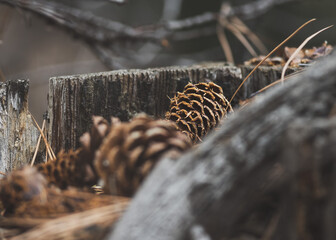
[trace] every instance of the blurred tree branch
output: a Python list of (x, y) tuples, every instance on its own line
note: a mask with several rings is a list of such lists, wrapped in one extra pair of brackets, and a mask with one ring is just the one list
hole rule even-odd
[[(52, 21), (78, 35), (85, 40), (103, 62), (109, 67), (113, 68), (128, 67), (131, 65), (142, 66), (143, 60), (134, 62), (133, 57), (138, 47), (149, 42), (161, 47), (162, 40), (178, 41), (191, 39), (209, 35), (216, 34), (215, 24), (212, 26), (206, 26), (207, 24), (216, 23), (219, 17), (229, 18), (236, 15), (242, 19), (248, 19), (255, 18), (269, 10), (273, 6), (295, 0), (260, 0), (240, 6), (230, 8), (230, 11), (217, 13), (213, 12), (208, 12), (189, 18), (178, 20), (167, 20), (156, 24), (138, 27), (133, 27), (114, 21), (96, 16), (89, 12), (67, 6), (57, 2), (42, 0), (0, 0), (0, 3), (6, 4), (33, 12)], [(126, 51), (126, 44), (128, 49), (135, 49), (130, 56), (130, 51)], [(115, 2), (123, 3), (123, 0), (111, 0)]]

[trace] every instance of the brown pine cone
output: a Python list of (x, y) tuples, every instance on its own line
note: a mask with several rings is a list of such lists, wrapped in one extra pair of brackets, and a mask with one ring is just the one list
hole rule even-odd
[(110, 127), (109, 123), (102, 117), (98, 116), (93, 116), (93, 125), (90, 132), (84, 133), (80, 140), (82, 147), (74, 152), (71, 150), (67, 153), (60, 151), (57, 155), (56, 160), (37, 165), (37, 169), (45, 176), (49, 183), (54, 184), (63, 189), (67, 188), (68, 186), (85, 187), (89, 187), (97, 183), (98, 178), (93, 163), (95, 152), (99, 147), (103, 139), (109, 131)]
[(103, 142), (96, 155), (95, 162), (96, 170), (104, 182), (105, 186), (104, 188), (105, 192), (127, 196), (132, 196), (139, 186), (155, 165), (163, 156), (176, 157), (182, 152), (191, 146), (190, 140), (185, 135), (178, 131), (176, 126), (173, 122), (165, 120), (154, 120), (144, 114), (140, 114), (128, 123), (121, 123), (113, 125), (110, 132)]
[(68, 190), (62, 191), (55, 187), (48, 187), (46, 179), (34, 168), (26, 167), (24, 169), (14, 171), (0, 181), (0, 198), (5, 208), (5, 216), (26, 217), (46, 218), (57, 217), (66, 214), (108, 205), (118, 202), (124, 201), (128, 201), (128, 199), (120, 197), (104, 195), (98, 195), (91, 193), (79, 191), (73, 188)]
[(57, 186), (63, 189), (67, 188), (68, 186), (85, 187), (89, 187), (93, 185), (97, 182), (97, 178), (89, 164), (85, 163), (82, 158), (79, 157), (79, 153), (84, 152), (84, 149), (79, 149), (75, 152), (71, 150), (67, 153), (62, 150), (58, 153), (56, 159), (45, 163), (38, 164), (36, 167), (38, 171), (44, 175), (48, 182)]
[(79, 153), (79, 155), (83, 161), (90, 165), (94, 172), (94, 163), (93, 163), (96, 150), (99, 148), (103, 140), (109, 132), (110, 128), (110, 124), (103, 117), (99, 116), (94, 116), (92, 117), (93, 125), (90, 132), (87, 132), (83, 134), (80, 138), (80, 142), (83, 150)]
[(209, 132), (213, 128), (218, 125), (222, 118), (227, 114), (226, 109), (230, 104), (223, 95), (223, 91), (221, 87), (212, 82), (207, 83), (201, 83), (195, 84), (188, 83), (185, 87), (183, 93), (178, 92), (176, 97), (171, 98), (170, 109), (166, 114), (166, 119), (176, 122), (179, 129), (184, 133), (191, 138), (193, 142), (197, 142)]

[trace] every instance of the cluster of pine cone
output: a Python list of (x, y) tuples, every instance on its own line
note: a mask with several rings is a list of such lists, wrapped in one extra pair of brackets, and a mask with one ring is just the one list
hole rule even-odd
[[(5, 209), (5, 215), (12, 216), (31, 216), (42, 217), (79, 211), (109, 204), (115, 201), (126, 200), (122, 197), (131, 197), (154, 167), (162, 157), (176, 158), (195, 143), (199, 142), (210, 130), (217, 126), (226, 113), (229, 103), (225, 98), (221, 87), (211, 82), (209, 83), (188, 84), (182, 93), (178, 93), (171, 101), (170, 108), (165, 120), (155, 120), (145, 114), (141, 114), (135, 117), (129, 122), (122, 122), (116, 118), (111, 118), (110, 122), (101, 117), (94, 116), (92, 129), (80, 138), (81, 147), (75, 151), (59, 152), (56, 159), (47, 163), (37, 165), (33, 168), (25, 168), (21, 170), (14, 171), (0, 182), (0, 199)], [(99, 181), (103, 182), (103, 192), (112, 195), (99, 195), (85, 191), (93, 185), (98, 184)], [(40, 211), (31, 211), (39, 205)]]

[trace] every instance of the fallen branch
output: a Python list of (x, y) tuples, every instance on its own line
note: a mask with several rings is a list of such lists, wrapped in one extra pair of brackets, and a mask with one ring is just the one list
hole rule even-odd
[[(205, 13), (189, 18), (171, 21), (163, 21), (157, 24), (139, 27), (135, 28), (118, 22), (98, 17), (89, 12), (84, 11), (70, 7), (61, 3), (43, 0), (0, 0), (0, 3), (6, 4), (33, 12), (56, 23), (61, 26), (77, 34), (84, 40), (90, 43), (89, 45), (94, 49), (96, 54), (101, 58), (106, 65), (113, 68), (125, 67), (125, 62), (135, 62), (136, 65), (143, 65), (143, 59), (136, 61), (133, 58), (134, 54), (128, 54), (128, 51), (120, 51), (120, 49), (129, 49), (131, 45), (135, 50), (138, 43), (142, 44), (148, 42), (154, 43), (161, 47), (161, 43), (162, 39), (179, 40), (197, 38), (202, 34), (215, 34), (217, 31), (202, 31), (197, 34), (184, 31), (193, 28), (202, 28), (204, 24), (213, 23), (217, 22), (219, 16), (223, 18), (228, 18), (236, 15), (243, 19), (254, 18), (265, 12), (275, 5), (294, 0), (284, 0), (280, 1), (270, 0), (259, 0), (252, 4), (251, 3), (244, 5), (230, 8), (231, 10), (225, 13)], [(106, 49), (110, 51), (108, 55), (104, 54)], [(120, 57), (120, 61), (114, 60)], [(129, 43), (126, 48), (125, 43)], [(101, 51), (102, 47), (105, 50)]]

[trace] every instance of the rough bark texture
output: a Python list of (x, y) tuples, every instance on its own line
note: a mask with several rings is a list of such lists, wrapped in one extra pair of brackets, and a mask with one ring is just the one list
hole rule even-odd
[[(229, 66), (223, 63), (210, 63), (201, 65), (194, 65), (190, 67), (175, 67), (141, 70), (121, 70), (101, 73), (51, 78), (49, 88), (49, 113), (50, 121), (49, 132), (52, 147), (56, 152), (63, 148), (67, 149), (79, 147), (79, 137), (90, 128), (92, 115), (100, 115), (108, 118), (112, 115), (118, 117), (122, 120), (128, 120), (137, 113), (142, 112), (158, 117), (163, 117), (169, 106), (169, 97), (171, 97), (178, 91), (182, 91), (184, 86), (189, 82), (197, 83), (197, 82), (210, 80), (223, 87), (224, 94), (229, 100), (242, 80), (242, 71), (246, 74), (248, 68), (244, 68)], [(239, 93), (233, 104), (270, 83), (278, 79), (281, 73), (280, 68), (261, 68), (252, 77)], [(256, 82), (255, 77), (259, 78)]]
[(176, 163), (165, 158), (147, 179), (109, 239), (153, 239), (157, 240), (180, 239), (336, 239), (334, 227), (336, 216), (336, 182), (336, 165), (334, 159), (336, 155), (336, 59), (336, 53), (282, 86), (278, 86), (257, 99), (251, 105), (236, 113), (224, 122), (222, 128), (211, 136), (196, 149), (180, 158)]
[(5, 83), (0, 83), (0, 159), (0, 171), (3, 172), (11, 171), (13, 169), (28, 163), (31, 159), (33, 155), (39, 134), (38, 131), (34, 125), (30, 114), (28, 110), (28, 91), (29, 85), (28, 80), (17, 80), (13, 81), (8, 81)]

